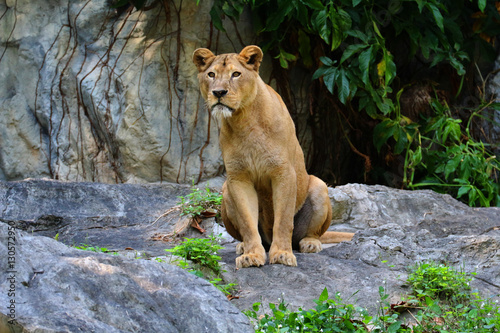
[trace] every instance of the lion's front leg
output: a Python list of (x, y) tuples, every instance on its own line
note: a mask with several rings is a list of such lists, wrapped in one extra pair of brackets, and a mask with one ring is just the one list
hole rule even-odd
[(297, 266), (296, 258), (292, 250), (293, 218), (294, 218), (297, 190), (294, 171), (289, 171), (272, 180), (273, 206), (274, 216), (273, 235), (273, 239), (269, 253), (270, 260), (270, 264), (282, 264), (290, 266)]
[(226, 182), (224, 187), (223, 196), (225, 203), (226, 216), (224, 220), (225, 225), (231, 225), (241, 237), (242, 243), (237, 245), (237, 253), (242, 255), (236, 258), (236, 267), (239, 268), (264, 265), (266, 260), (266, 253), (261, 241), (260, 235), (258, 231), (258, 199), (257, 194), (252, 183), (243, 181), (230, 180)]

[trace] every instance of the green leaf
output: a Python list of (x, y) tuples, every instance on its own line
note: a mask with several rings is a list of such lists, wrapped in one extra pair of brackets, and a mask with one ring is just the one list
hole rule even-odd
[(320, 56), (320, 61), (324, 64), (328, 66), (334, 66), (337, 61), (324, 56), (322, 56), (321, 58)]
[(328, 293), (327, 288), (325, 287), (318, 299), (321, 302), (323, 302), (327, 300), (329, 296)]
[(323, 10), (324, 8), (324, 6), (320, 0), (302, 0), (300, 1), (309, 7), (316, 10)]
[(332, 51), (338, 48), (344, 39), (344, 32), (350, 29), (352, 23), (350, 15), (345, 11), (339, 8), (338, 9), (334, 6), (331, 6), (328, 17), (332, 26), (331, 37), (331, 49)]
[(374, 136), (373, 136), (374, 144), (378, 152), (380, 152), (382, 145), (386, 143), (389, 138), (393, 136), (394, 133), (396, 128), (395, 123), (393, 120), (387, 118), (376, 126), (374, 129)]
[(373, 27), (375, 32), (379, 37), (383, 39), (383, 37), (375, 21), (372, 21)]
[(448, 137), (453, 140), (458, 141), (460, 140), (461, 134), (461, 129), (459, 123), (462, 121), (449, 118), (446, 124), (443, 129), (443, 133), (442, 140), (443, 144), (447, 142)]
[(421, 146), (418, 146), (416, 150), (413, 152), (412, 153), (412, 157), (411, 155), (413, 166), (420, 164), (422, 160), (422, 150)]
[(225, 30), (223, 26), (222, 20), (221, 18), (223, 14), (221, 8), (217, 6), (212, 6), (211, 11), (210, 9), (210, 14), (213, 25), (220, 31), (225, 32)]
[(326, 71), (330, 69), (330, 67), (328, 66), (321, 66), (321, 67), (317, 69), (314, 73), (312, 77), (312, 80), (315, 80), (323, 76), (326, 72)]
[(361, 40), (363, 42), (367, 44), (370, 40), (370, 37), (364, 33), (358, 30), (348, 30), (350, 31), (346, 31), (346, 34), (350, 36), (354, 37)]
[(378, 117), (378, 112), (377, 114), (375, 103), (374, 105), (373, 102), (366, 106), (366, 111), (369, 116), (373, 119), (377, 119)]
[(344, 69), (340, 68), (338, 72), (339, 72), (339, 74), (336, 80), (336, 81), (338, 88), (338, 96), (340, 101), (345, 105), (350, 94), (350, 87), (348, 78), (346, 73)]
[(427, 6), (430, 10), (434, 18), (437, 25), (442, 32), (444, 32), (444, 28), (443, 17), (440, 11), (437, 6), (431, 3), (427, 3)]
[(364, 44), (352, 44), (348, 46), (343, 53), (341, 58), (340, 63), (341, 64), (355, 54), (364, 49), (368, 47), (368, 45)]
[(278, 8), (273, 14), (269, 16), (266, 22), (265, 31), (274, 31), (278, 29), (281, 24), (294, 7), (292, 2), (285, 1), (281, 2)]
[(352, 0), (352, 6), (355, 7), (363, 1), (361, 0)]
[(385, 72), (385, 85), (390, 85), (392, 81), (396, 76), (396, 70), (397, 72), (396, 66), (393, 60), (393, 56), (390, 53), (390, 52), (384, 49)]
[(390, 333), (397, 333), (400, 328), (402, 323), (399, 321), (397, 321), (393, 323), (387, 328), (387, 332)]
[(328, 27), (327, 22), (328, 15), (326, 9), (323, 10), (314, 12), (312, 17), (311, 19), (311, 23), (314, 30), (327, 44), (330, 44), (330, 31)]
[(372, 47), (371, 45), (368, 49), (360, 53), (359, 58), (359, 63), (360, 69), (362, 73), (362, 80), (367, 86), (369, 83), (369, 74), (370, 64), (372, 60), (373, 45)]
[(451, 159), (447, 162), (445, 167), (444, 169), (445, 175), (445, 179), (448, 179), (449, 175), (454, 172), (455, 172), (461, 161), (461, 155), (458, 155)]
[(396, 129), (394, 133), (394, 139), (396, 140), (396, 144), (394, 148), (394, 153), (397, 154), (401, 154), (407, 145), (408, 143), (408, 137), (406, 132), (402, 127), (397, 124)]
[(325, 75), (323, 77), (324, 83), (327, 88), (330, 92), (332, 95), (334, 89), (335, 83), (339, 74), (339, 71), (334, 67), (330, 67), (325, 73)]
[(235, 20), (239, 20), (239, 17), (241, 13), (238, 8), (237, 8), (232, 4), (228, 3), (230, 2), (225, 2), (223, 6), (222, 7), (223, 12), (228, 16), (237, 19)]
[(469, 186), (461, 186), (458, 191), (457, 196), (457, 198), (459, 198), (466, 194), (470, 191), (471, 187)]
[(118, 8), (126, 5), (129, 4), (129, 0), (120, 0), (116, 1), (113, 5), (112, 3), (111, 8)]
[(487, 1), (485, 0), (478, 0), (478, 6), (482, 13), (483, 12), (484, 12), (486, 5)]
[(298, 33), (299, 51), (302, 61), (306, 67), (311, 67), (313, 64), (313, 60), (311, 56), (311, 50), (310, 39), (308, 35), (301, 28)]
[(416, 1), (418, 5), (419, 12), (422, 13), (423, 7), (424, 9), (425, 4), (424, 0), (416, 0)]

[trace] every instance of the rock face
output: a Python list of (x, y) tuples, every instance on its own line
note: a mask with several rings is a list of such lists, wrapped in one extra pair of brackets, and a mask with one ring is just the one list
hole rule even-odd
[(154, 182), (158, 181), (189, 182), (194, 179), (211, 177), (221, 172), (222, 161), (217, 142), (217, 125), (210, 119), (198, 91), (197, 72), (191, 61), (193, 50), (198, 47), (209, 47), (218, 52), (235, 52), (251, 42), (248, 22), (243, 18), (242, 23), (224, 33), (211, 28), (209, 13), (212, 1), (179, 1), (155, 2), (156, 6), (144, 11), (137, 11), (132, 8), (113, 8), (108, 0), (79, 1), (51, 0), (41, 2), (0, 0), (0, 119), (0, 180), (14, 180), (32, 177), (46, 177), (64, 180), (114, 182)]
[[(246, 316), (228, 302), (224, 295), (208, 282), (175, 266), (154, 261), (127, 259), (122, 257), (76, 250), (68, 247), (50, 238), (30, 235), (24, 232), (15, 231), (15, 273), (1, 272), (2, 279), (0, 300), (2, 305), (9, 304), (11, 298), (15, 300), (15, 318), (27, 332), (208, 332), (253, 332)], [(8, 224), (0, 223), (0, 267), (8, 267), (7, 258), (7, 246)], [(7, 292), (13, 282), (15, 286), (13, 296), (8, 298)], [(0, 320), (8, 321), (10, 313), (0, 314)], [(5, 312), (4, 305), (1, 312)]]
[[(171, 313), (179, 306), (216, 319), (228, 316), (231, 322), (246, 329), (246, 322), (206, 283), (174, 267), (142, 259), (126, 259), (121, 255), (92, 254), (69, 248), (60, 243), (74, 244), (86, 239), (88, 244), (122, 252), (125, 248), (132, 247), (144, 257), (164, 255), (163, 248), (172, 247), (172, 243), (151, 240), (153, 234), (170, 232), (177, 220), (176, 215), (154, 221), (178, 201), (177, 196), (188, 193), (188, 187), (180, 185), (114, 185), (27, 180), (29, 181), (0, 183), (0, 216), (1, 236), (9, 223), (30, 232), (16, 231), (19, 241), (17, 262), (20, 299), (29, 300), (17, 309), (21, 324), (35, 323), (30, 328), (40, 327), (52, 333), (39, 318), (73, 318), (72, 324), (109, 325), (115, 329), (125, 331), (138, 327), (179, 329), (180, 322), (192, 320), (190, 312), (181, 317)], [(249, 309), (254, 302), (269, 303), (283, 299), (293, 308), (311, 308), (325, 287), (332, 295), (339, 291), (344, 300), (367, 308), (375, 314), (379, 297), (379, 287), (384, 287), (391, 301), (398, 301), (408, 290), (405, 284), (408, 268), (420, 260), (431, 259), (450, 264), (469, 272), (478, 272), (471, 285), (485, 297), (496, 297), (500, 291), (500, 208), (471, 208), (447, 196), (428, 191), (403, 191), (380, 186), (350, 184), (329, 190), (334, 212), (331, 230), (356, 231), (353, 241), (327, 247), (318, 254), (297, 254), (298, 266), (266, 265), (259, 268), (235, 269), (235, 243), (228, 240), (221, 255), (225, 264), (224, 280), (239, 284), (239, 298), (231, 301), (239, 310)], [(0, 300), (4, 305), (7, 285), (2, 275)], [(206, 326), (217, 331), (225, 332), (226, 327)], [(0, 252), (5, 250), (5, 238), (1, 239)], [(57, 232), (60, 242), (39, 235), (54, 237)], [(121, 315), (111, 310), (116, 302)], [(150, 314), (147, 324), (139, 319)], [(6, 255), (0, 253), (3, 266)], [(53, 320), (58, 325), (62, 325), (61, 319)], [(222, 184), (219, 179), (210, 184)], [(54, 294), (48, 304), (45, 299)], [(175, 305), (162, 303), (172, 300)], [(44, 312), (46, 302), (50, 311)], [(207, 307), (215, 310), (209, 315)]]

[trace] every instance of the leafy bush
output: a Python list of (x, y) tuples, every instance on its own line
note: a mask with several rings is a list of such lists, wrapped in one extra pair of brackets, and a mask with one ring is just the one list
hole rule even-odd
[[(500, 206), (500, 186), (498, 182), (500, 175), (500, 160), (491, 154), (484, 143), (473, 139), (470, 132), (470, 120), (464, 129), (460, 126), (461, 120), (452, 117), (449, 107), (435, 100), (431, 104), (435, 111), (435, 115), (426, 119), (426, 124), (421, 131), (417, 128), (414, 129), (414, 138), (419, 139), (413, 144), (408, 144), (405, 162), (405, 175), (409, 175), (405, 181), (409, 188), (419, 188), (424, 187), (431, 188), (438, 192), (450, 194), (456, 198), (462, 199), (471, 206)], [(487, 106), (500, 109), (500, 104), (491, 104)]]
[(438, 264), (432, 261), (428, 261), (417, 264), (407, 278), (416, 296), (420, 298), (427, 297), (434, 298), (458, 298), (456, 299), (468, 298), (470, 290), (469, 282), (473, 279), (463, 272), (458, 271), (451, 267), (442, 264)]

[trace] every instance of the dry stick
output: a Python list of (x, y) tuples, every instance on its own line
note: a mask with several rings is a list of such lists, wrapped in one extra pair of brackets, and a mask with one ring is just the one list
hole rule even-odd
[(422, 326), (421, 322), (410, 312), (412, 311), (407, 310), (410, 315), (414, 318), (418, 325)]
[(157, 218), (151, 225), (153, 225), (160, 219), (168, 215), (174, 211), (179, 210), (180, 210), (181, 206), (180, 205), (176, 205), (178, 206), (175, 206), (169, 209), (164, 213)]

